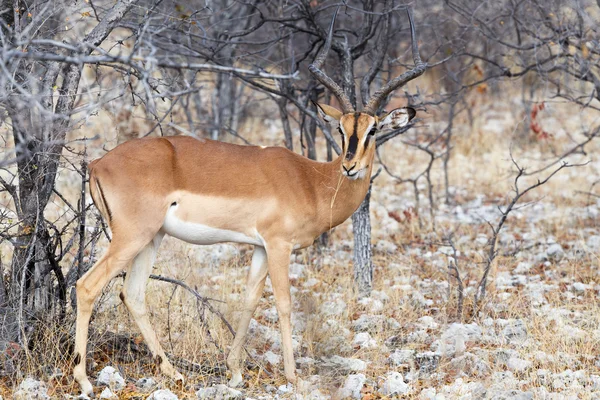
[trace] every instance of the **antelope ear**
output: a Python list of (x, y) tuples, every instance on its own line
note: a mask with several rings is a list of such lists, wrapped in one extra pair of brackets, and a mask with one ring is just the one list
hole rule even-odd
[(378, 127), (379, 131), (388, 131), (398, 129), (403, 127), (407, 125), (416, 115), (416, 110), (411, 107), (405, 107), (401, 108), (395, 109), (380, 119), (379, 125)]
[(343, 114), (342, 112), (334, 107), (330, 106), (326, 104), (318, 103), (314, 103), (318, 111), (320, 117), (326, 122), (333, 125), (337, 126), (339, 123), (339, 121)]

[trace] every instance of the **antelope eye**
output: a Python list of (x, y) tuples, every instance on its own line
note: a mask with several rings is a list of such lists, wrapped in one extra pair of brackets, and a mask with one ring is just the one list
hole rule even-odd
[(341, 135), (343, 135), (343, 133), (340, 126), (339, 128), (338, 126), (338, 130)]
[(368, 135), (375, 135), (377, 131), (377, 127), (375, 126), (369, 131)]

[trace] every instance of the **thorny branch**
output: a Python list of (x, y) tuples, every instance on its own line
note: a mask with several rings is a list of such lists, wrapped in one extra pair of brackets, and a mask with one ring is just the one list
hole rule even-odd
[(487, 285), (487, 279), (494, 261), (498, 254), (497, 245), (499, 234), (506, 222), (508, 217), (520, 200), (529, 192), (545, 184), (560, 171), (567, 168), (580, 167), (587, 165), (588, 163), (573, 164), (563, 161), (561, 165), (543, 179), (538, 179), (537, 182), (527, 187), (523, 191), (519, 186), (519, 182), (521, 178), (525, 176), (525, 169), (518, 164), (511, 153), (511, 160), (517, 171), (514, 181), (514, 195), (508, 205), (503, 209), (499, 205), (498, 209), (501, 213), (501, 217), (496, 225), (490, 225), (492, 232), (492, 236), (490, 239), (488, 252), (482, 276), (477, 287), (474, 302), (474, 309), (475, 313), (480, 309), (481, 301), (485, 297)]

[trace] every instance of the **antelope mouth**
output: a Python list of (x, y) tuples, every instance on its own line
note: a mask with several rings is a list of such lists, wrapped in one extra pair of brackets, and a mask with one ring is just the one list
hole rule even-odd
[(344, 171), (344, 176), (345, 174), (347, 178), (351, 180), (355, 180), (364, 177), (366, 169), (367, 168), (362, 168), (357, 170), (353, 169)]

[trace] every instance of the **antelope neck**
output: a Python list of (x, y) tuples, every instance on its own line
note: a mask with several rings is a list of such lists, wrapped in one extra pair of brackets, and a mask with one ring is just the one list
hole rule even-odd
[(325, 231), (340, 224), (353, 214), (365, 198), (370, 182), (370, 178), (372, 167), (372, 162), (369, 163), (368, 171), (364, 178), (353, 180), (350, 179), (342, 173), (342, 163), (345, 155), (343, 154), (336, 159), (330, 162), (324, 163), (320, 163), (318, 170), (322, 179), (314, 183), (320, 187), (315, 191), (318, 195), (318, 208), (324, 215), (323, 219), (327, 226), (322, 230)]

